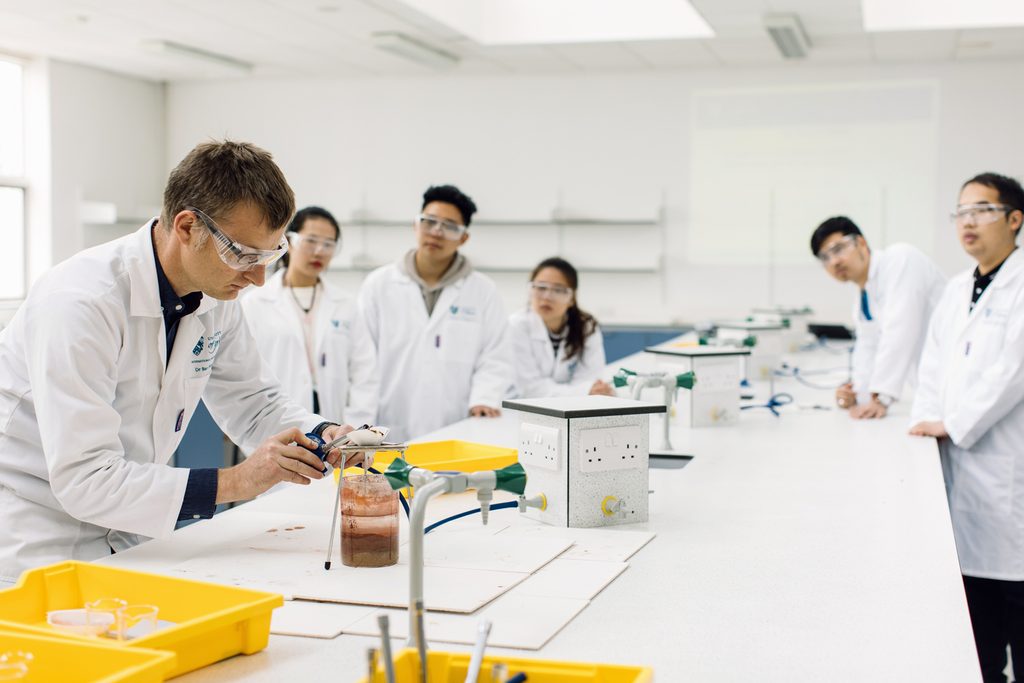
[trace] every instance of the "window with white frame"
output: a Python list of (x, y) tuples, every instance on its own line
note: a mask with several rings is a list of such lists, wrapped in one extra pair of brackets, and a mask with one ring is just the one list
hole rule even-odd
[(24, 152), (25, 148), (23, 68), (19, 62), (0, 57), (0, 102), (5, 103), (0, 108), (0, 242), (0, 300), (24, 298), (26, 286), (26, 229), (25, 200), (26, 189)]

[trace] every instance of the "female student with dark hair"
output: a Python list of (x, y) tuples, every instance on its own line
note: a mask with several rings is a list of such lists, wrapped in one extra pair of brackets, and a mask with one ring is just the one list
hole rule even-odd
[(578, 275), (576, 269), (564, 259), (553, 257), (543, 261), (534, 269), (530, 279), (528, 309), (510, 315), (510, 334), (515, 355), (517, 392), (520, 397), (527, 398), (593, 394), (614, 395), (613, 387), (600, 379), (605, 367), (605, 357), (602, 334), (594, 317), (579, 308), (577, 301)]
[(285, 266), (268, 279), (265, 285), (242, 298), (241, 305), (262, 357), (292, 400), (339, 423), (372, 424), (376, 418), (379, 384), (375, 353), (357, 313), (355, 298), (333, 287), (321, 277), (334, 256), (341, 237), (339, 225), (331, 213), (319, 207), (311, 206), (297, 212), (286, 231), (290, 250), (282, 261)]

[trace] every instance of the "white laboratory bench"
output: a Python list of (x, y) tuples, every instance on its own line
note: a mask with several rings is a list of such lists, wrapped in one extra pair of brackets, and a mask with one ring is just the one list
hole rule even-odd
[[(898, 403), (889, 419), (859, 423), (838, 410), (800, 409), (796, 404), (782, 408), (777, 418), (764, 409), (745, 411), (735, 427), (673, 431), (673, 445), (695, 457), (684, 469), (651, 469), (651, 521), (631, 527), (654, 531), (658, 536), (630, 560), (630, 567), (540, 651), (528, 657), (650, 665), (659, 682), (918, 681), (972, 683), (980, 677), (934, 440), (907, 437), (907, 405)], [(344, 635), (332, 640), (272, 636), (265, 652), (231, 659), (177, 679), (183, 683), (212, 681), (359, 680), (365, 669), (365, 651), (376, 639)], [(269, 515), (328, 510), (333, 488), (327, 481), (307, 487), (290, 487), (174, 533), (169, 540), (150, 542), (103, 561), (115, 565), (158, 572), (224, 540), (260, 532)], [(457, 438), (499, 445), (515, 445), (518, 417), (507, 412), (501, 419), (468, 419), (419, 440)], [(798, 403), (832, 405), (832, 393), (799, 387), (792, 379), (779, 381), (774, 389), (792, 391)], [(475, 499), (466, 496), (438, 503), (429, 518), (473, 506)], [(835, 363), (837, 358), (813, 354), (799, 357), (804, 364)], [(491, 518), (516, 521), (515, 511), (502, 511)], [(644, 364), (646, 359), (630, 358), (611, 365)], [(469, 649), (437, 642), (437, 650)]]

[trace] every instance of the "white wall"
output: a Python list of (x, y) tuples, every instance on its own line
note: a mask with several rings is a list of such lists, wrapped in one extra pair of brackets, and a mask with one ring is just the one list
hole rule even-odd
[[(101, 238), (113, 238), (126, 231), (152, 207), (159, 207), (166, 175), (165, 106), (164, 88), (162, 84), (121, 76), (93, 68), (52, 61), (48, 65), (50, 137), (50, 177), (51, 263), (57, 263)], [(114, 202), (121, 216), (132, 219), (129, 225), (115, 225), (105, 229), (84, 227), (79, 219), (80, 201)], [(88, 234), (90, 228), (99, 234)]]
[[(28, 268), (30, 284), (52, 266), (89, 245), (115, 238), (138, 226), (138, 215), (160, 205), (166, 173), (165, 104), (164, 85), (40, 57), (25, 61), (26, 127), (26, 176), (30, 187), (27, 199), (28, 243)], [(129, 222), (106, 226), (85, 226), (80, 219), (81, 201), (101, 201), (115, 204)], [(16, 306), (0, 309), (0, 326), (14, 314)]]
[[(775, 304), (815, 306), (821, 319), (846, 319), (852, 292), (829, 280), (807, 253), (806, 263), (770, 265), (768, 254), (754, 264), (701, 264), (688, 251), (691, 231), (703, 228), (690, 222), (695, 174), (713, 171), (716, 177), (730, 178), (730, 166), (714, 168), (715, 156), (702, 153), (697, 167), (690, 120), (695, 99), (711, 90), (923, 83), (935, 89), (935, 165), (931, 191), (920, 197), (898, 197), (903, 214), (919, 224), (901, 234), (931, 235), (918, 244), (949, 274), (967, 265), (946, 219), (962, 180), (983, 169), (1024, 175), (1024, 136), (1019, 135), (1019, 112), (1024, 111), (1024, 90), (1007, 86), (1019, 79), (1022, 63), (825, 68), (720, 69), (669, 73), (584, 76), (275, 81), (261, 80), (171, 85), (167, 97), (167, 160), (170, 167), (195, 144), (212, 136), (253, 141), (274, 153), (296, 191), (299, 204), (320, 203), (343, 219), (361, 207), (381, 219), (410, 219), (427, 184), (453, 181), (475, 198), (486, 220), (546, 218), (556, 205), (597, 217), (622, 218), (650, 216), (664, 201), (666, 233), (663, 274), (583, 274), (580, 302), (607, 322), (664, 322), (745, 313), (750, 307)], [(749, 224), (766, 229), (771, 217), (749, 200), (764, 187), (737, 186), (726, 193), (733, 201), (722, 210), (749, 216)], [(510, 305), (522, 302), (525, 273), (496, 274)], [(831, 188), (832, 178), (824, 170), (788, 197), (813, 197)], [(335, 274), (335, 278), (355, 287), (362, 274)], [(884, 160), (889, 151), (881, 142), (871, 153)], [(631, 247), (629, 230), (620, 231), (623, 251)], [(820, 130), (808, 130), (807, 141), (820, 139)], [(580, 250), (563, 254), (569, 259), (585, 257)], [(807, 238), (815, 225), (805, 225)]]

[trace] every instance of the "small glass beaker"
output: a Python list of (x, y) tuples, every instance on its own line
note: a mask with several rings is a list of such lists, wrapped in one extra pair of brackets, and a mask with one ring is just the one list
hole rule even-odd
[(392, 489), (384, 475), (367, 473), (346, 477), (341, 488), (341, 551), (343, 564), (352, 567), (381, 567), (395, 565), (398, 560), (399, 521), (398, 516), (398, 492)]
[(137, 638), (145, 636), (157, 630), (159, 609), (156, 605), (128, 605), (120, 611), (120, 618), (118, 635), (119, 639)]
[(103, 624), (107, 625), (106, 631), (97, 631), (121, 639), (121, 612), (127, 605), (127, 601), (117, 598), (101, 598), (85, 604), (86, 627)]

